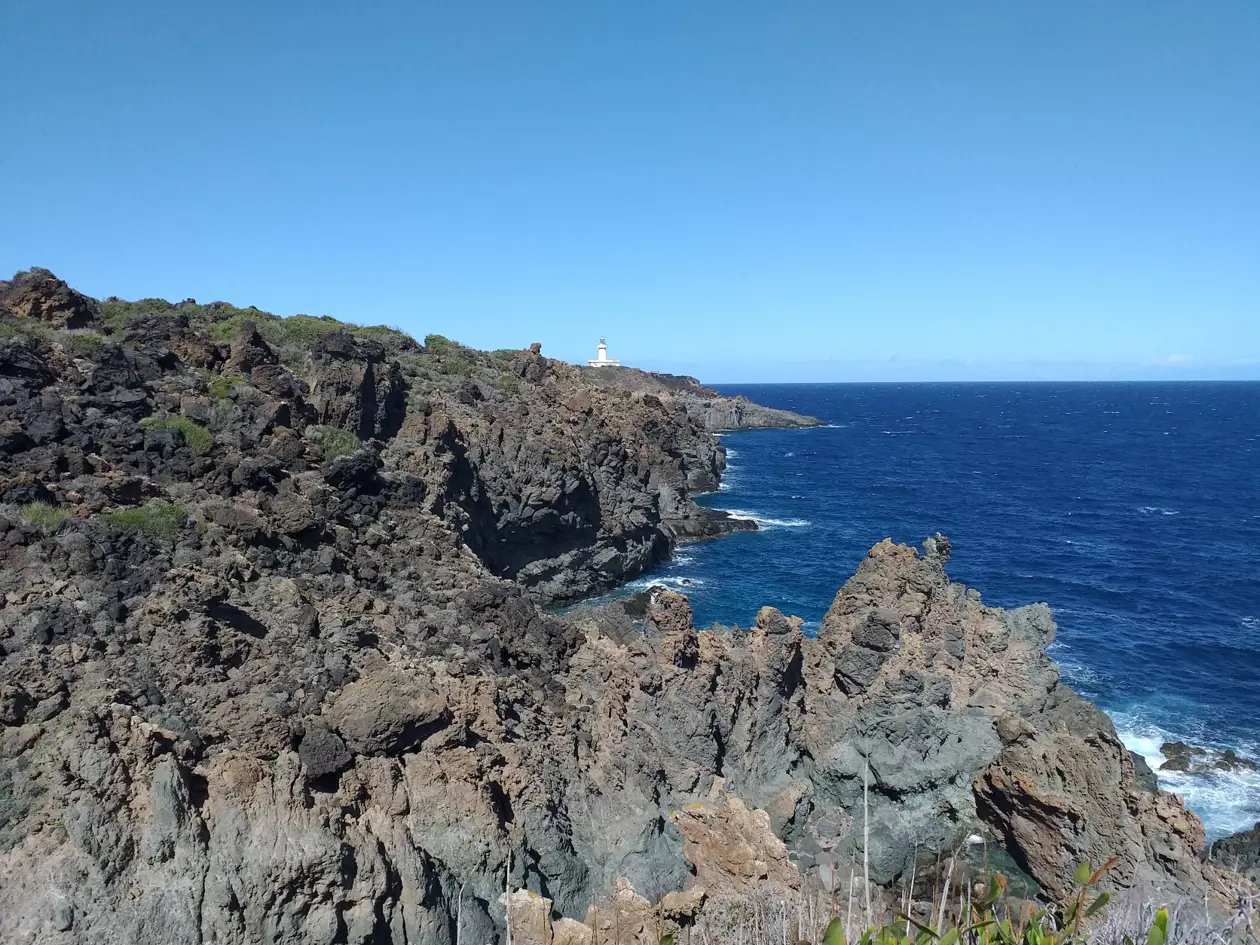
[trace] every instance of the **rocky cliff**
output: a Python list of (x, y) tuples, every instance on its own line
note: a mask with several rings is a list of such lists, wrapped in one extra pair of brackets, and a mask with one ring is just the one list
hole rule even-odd
[(857, 854), (864, 792), (869, 803), (872, 877), (886, 882), (978, 831), (993, 840), (1049, 895), (1064, 891), (1077, 860), (1121, 857), (1112, 882), (1196, 897), (1228, 895), (1236, 878), (1198, 860), (1203, 828), (1174, 796), (1144, 790), (1108, 719), (1062, 686), (1044, 651), (1055, 629), (1044, 605), (1004, 613), (946, 577), (947, 541), (876, 546), (837, 595), (816, 640), (802, 636), (799, 622), (766, 608), (746, 632), (697, 631), (685, 597), (666, 593), (555, 618), (538, 607), (635, 574), (682, 536), (719, 534), (730, 523), (703, 516), (690, 497), (717, 484), (724, 458), (706, 419), (742, 415), (686, 381), (603, 379), (530, 351), (474, 352), (432, 335), (422, 346), (397, 332), (192, 303), (91, 301), (39, 270), (0, 285), (0, 941), (64, 942), (455, 942), (496, 940), (505, 925), (505, 883), (541, 894), (563, 915), (580, 916), (624, 879), (649, 898), (729, 875), (730, 841), (768, 826), (783, 842), (745, 880), (778, 879)]

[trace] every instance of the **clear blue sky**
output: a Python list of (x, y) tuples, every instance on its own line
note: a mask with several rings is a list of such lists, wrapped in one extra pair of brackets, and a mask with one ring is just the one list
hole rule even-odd
[(1054, 2), (710, 2), (706, 0), (306, 3), (7, 0), (0, 74), (0, 270), (45, 265), (90, 294), (227, 300), (283, 313), (305, 312), (444, 334), (483, 348), (541, 343), (552, 357), (589, 358), (600, 333), (627, 363), (693, 372), (710, 381), (936, 377), (1260, 377), (1260, 4), (1257, 0)]

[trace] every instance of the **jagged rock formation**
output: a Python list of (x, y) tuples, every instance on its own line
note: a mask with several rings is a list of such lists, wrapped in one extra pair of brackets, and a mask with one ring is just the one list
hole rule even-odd
[(396, 333), (213, 306), (105, 301), (93, 334), (48, 327), (25, 313), (0, 323), (0, 940), (22, 942), (453, 942), (457, 915), (464, 941), (496, 941), (504, 925), (506, 884), (535, 892), (560, 914), (577, 918), (610, 892), (655, 901), (702, 878), (791, 881), (785, 856), (801, 869), (851, 856), (859, 849), (853, 817), (869, 794), (872, 873), (884, 881), (975, 830), (988, 830), (1045, 889), (1057, 889), (1080, 857), (1121, 856), (1114, 880), (1195, 894), (1220, 890), (1229, 878), (1196, 860), (1202, 827), (1172, 796), (1142, 790), (1108, 720), (1061, 686), (1044, 649), (1055, 630), (1047, 607), (996, 611), (945, 575), (948, 543), (930, 538), (922, 551), (882, 542), (839, 592), (816, 640), (802, 637), (799, 621), (765, 608), (747, 632), (696, 631), (686, 598), (662, 592), (638, 609), (616, 605), (559, 619), (539, 610), (537, 598), (565, 598), (635, 573), (691, 527), (694, 491), (717, 485), (723, 452), (681, 397), (587, 383), (590, 373), (524, 351), (481, 354), (432, 337), (422, 346)]
[(1255, 882), (1260, 883), (1260, 822), (1251, 828), (1217, 840), (1212, 843), (1208, 852), (1211, 860), (1219, 865), (1236, 872)]
[(46, 269), (37, 268), (17, 273), (12, 281), (0, 281), (0, 314), (29, 319), (61, 329), (80, 329), (99, 321), (101, 308), (97, 302), (72, 289)]

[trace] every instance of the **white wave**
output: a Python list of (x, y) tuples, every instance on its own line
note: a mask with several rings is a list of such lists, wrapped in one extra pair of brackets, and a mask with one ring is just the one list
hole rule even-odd
[(660, 586), (685, 591), (691, 588), (702, 586), (706, 583), (703, 579), (683, 576), (670, 576), (657, 574), (639, 578), (624, 585), (625, 588), (634, 591), (641, 591), (654, 586)]
[(1158, 514), (1166, 516), (1171, 516), (1180, 514), (1178, 510), (1149, 506), (1143, 506), (1137, 510), (1142, 514), (1150, 515), (1153, 514)]
[(761, 528), (792, 527), (805, 527), (811, 524), (808, 520), (800, 519), (777, 519), (768, 517), (756, 512), (737, 509), (726, 509), (724, 510), (731, 518), (753, 521)]
[(731, 488), (731, 484), (727, 481), (724, 481), (719, 484), (719, 491), (726, 491)]
[(669, 563), (674, 566), (686, 566), (694, 563), (695, 559), (693, 555), (677, 554), (670, 559)]
[(788, 452), (784, 454), (785, 459), (786, 458), (794, 457), (795, 453), (791, 451)]
[[(1188, 807), (1202, 818), (1209, 840), (1249, 828), (1260, 819), (1260, 771), (1217, 771), (1198, 773), (1160, 770), (1166, 759), (1159, 749), (1164, 742), (1187, 740), (1159, 726), (1142, 720), (1139, 713), (1116, 713), (1114, 719), (1119, 736), (1127, 748), (1142, 756), (1156, 774), (1160, 788), (1180, 794)], [(1251, 746), (1234, 746), (1245, 757), (1252, 756)], [(1210, 750), (1221, 750), (1221, 746), (1205, 745)]]
[(1246, 616), (1239, 619), (1243, 627), (1250, 630), (1260, 629), (1260, 617), (1252, 616)]
[(737, 451), (733, 448), (727, 447), (726, 450), (726, 457), (728, 461), (733, 458), (739, 455)]

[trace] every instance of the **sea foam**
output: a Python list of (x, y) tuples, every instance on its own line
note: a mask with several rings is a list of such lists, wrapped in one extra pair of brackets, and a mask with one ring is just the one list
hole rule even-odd
[[(1215, 771), (1200, 773), (1159, 770), (1166, 760), (1159, 747), (1167, 742), (1188, 740), (1157, 725), (1142, 721), (1137, 713), (1118, 713), (1113, 717), (1121, 740), (1128, 749), (1142, 756), (1156, 774), (1161, 788), (1180, 795), (1188, 807), (1197, 812), (1204, 822), (1208, 839), (1213, 840), (1232, 833), (1248, 829), (1260, 819), (1260, 771)], [(1232, 746), (1244, 757), (1255, 757), (1255, 745)], [(1223, 750), (1224, 746), (1206, 744), (1199, 746), (1214, 751)]]
[(788, 519), (778, 519), (765, 516), (760, 513), (738, 509), (726, 509), (724, 510), (731, 518), (752, 521), (762, 528), (768, 528), (789, 527), (793, 528), (809, 526), (811, 523), (807, 520), (794, 518)]

